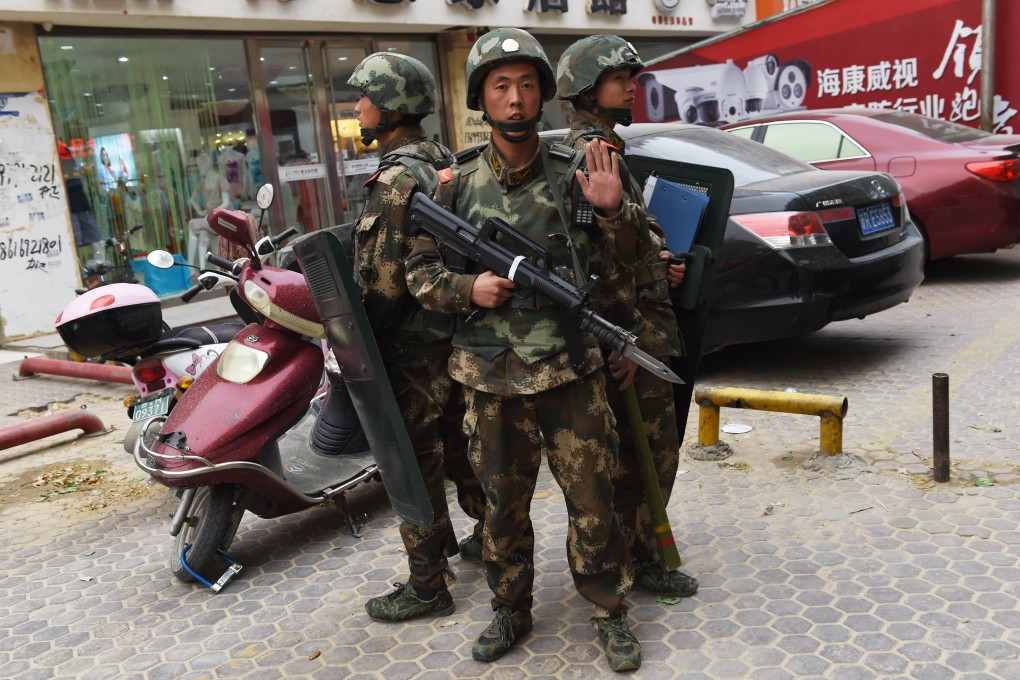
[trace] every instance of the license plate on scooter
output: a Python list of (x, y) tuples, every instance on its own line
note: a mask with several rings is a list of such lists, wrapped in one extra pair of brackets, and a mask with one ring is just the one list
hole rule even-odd
[(143, 421), (153, 417), (165, 415), (169, 410), (171, 397), (174, 390), (164, 390), (154, 395), (143, 401), (140, 401), (135, 405), (132, 418), (133, 421)]

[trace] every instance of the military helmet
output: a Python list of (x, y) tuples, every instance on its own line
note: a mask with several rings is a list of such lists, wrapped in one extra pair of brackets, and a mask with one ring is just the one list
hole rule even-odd
[(467, 107), (471, 110), (480, 111), (479, 98), (479, 90), (487, 74), (496, 67), (506, 62), (524, 60), (532, 62), (537, 68), (541, 84), (542, 102), (550, 101), (555, 96), (555, 80), (551, 64), (539, 42), (529, 32), (516, 28), (499, 28), (480, 36), (471, 49), (466, 64), (467, 94)]
[(423, 63), (412, 57), (390, 52), (378, 52), (370, 55), (358, 64), (347, 83), (367, 96), (373, 105), (382, 111), (413, 115), (428, 115), (436, 111), (436, 83), (433, 75)]
[(631, 77), (645, 66), (631, 44), (616, 35), (596, 35), (583, 38), (570, 45), (563, 53), (557, 65), (557, 98), (565, 100), (572, 99), (591, 90), (605, 73), (624, 67), (629, 68)]

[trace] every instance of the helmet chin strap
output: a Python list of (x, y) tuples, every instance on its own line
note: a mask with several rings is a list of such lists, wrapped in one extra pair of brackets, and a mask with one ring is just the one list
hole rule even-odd
[[(483, 112), (483, 120), (491, 126), (496, 128), (502, 138), (512, 143), (522, 143), (529, 139), (536, 131), (538, 122), (541, 120), (542, 110), (540, 109), (537, 115), (530, 120), (510, 123), (494, 121), (487, 112)], [(527, 133), (522, 135), (518, 133)]]
[(360, 127), (360, 131), (363, 145), (367, 146), (377, 139), (378, 135), (394, 131), (404, 125), (410, 124), (413, 122), (402, 116), (393, 121), (387, 121), (381, 120), (375, 127), (369, 128)]
[(592, 105), (586, 100), (580, 99), (574, 103), (576, 109), (588, 112), (595, 116), (608, 116), (617, 123), (625, 127), (631, 125), (633, 121), (633, 113), (631, 108), (615, 108), (601, 107), (596, 104)]

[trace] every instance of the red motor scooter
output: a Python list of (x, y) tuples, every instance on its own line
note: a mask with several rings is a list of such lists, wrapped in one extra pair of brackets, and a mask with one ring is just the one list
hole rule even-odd
[[(302, 273), (261, 264), (253, 234), (259, 233), (253, 217), (247, 213), (216, 209), (207, 216), (211, 229), (245, 250), (249, 256), (234, 263), (210, 255), (208, 262), (233, 269), (241, 299), (261, 315), (261, 320), (242, 329), (210, 367), (190, 387), (170, 414), (148, 420), (133, 445), (136, 463), (154, 479), (176, 491), (181, 500), (169, 529), (175, 540), (170, 562), (174, 575), (185, 581), (197, 580), (218, 591), (242, 568), (226, 555), (245, 509), (267, 519), (292, 513), (329, 501), (336, 501), (355, 534), (354, 521), (346, 507), (344, 492), (360, 483), (380, 477), (395, 508), (407, 520), (423, 525), (432, 522), (432, 513), (417, 464), (403, 425), (380, 434), (372, 409), (352, 407), (350, 381), (365, 378), (327, 369), (325, 382), (322, 340), (326, 335), (308, 285)], [(272, 199), (272, 186), (266, 185), (259, 190), (259, 204), (264, 214)], [(215, 566), (220, 559), (230, 565), (217, 579)], [(384, 373), (373, 388), (390, 387)], [(352, 344), (361, 345), (367, 338), (351, 336)], [(347, 348), (334, 346), (339, 356), (349, 355)], [(391, 390), (386, 403), (396, 405)]]

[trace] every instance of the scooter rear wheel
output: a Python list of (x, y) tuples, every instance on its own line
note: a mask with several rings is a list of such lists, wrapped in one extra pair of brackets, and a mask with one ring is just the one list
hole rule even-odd
[(191, 569), (207, 578), (212, 577), (214, 581), (220, 575), (211, 573), (218, 562), (217, 551), (227, 549), (232, 541), (244, 507), (234, 505), (235, 488), (232, 484), (198, 488), (181, 530), (175, 538), (169, 562), (171, 570), (175, 577), (184, 582), (191, 582), (196, 579), (181, 563), (181, 553), (190, 544), (185, 560)]

